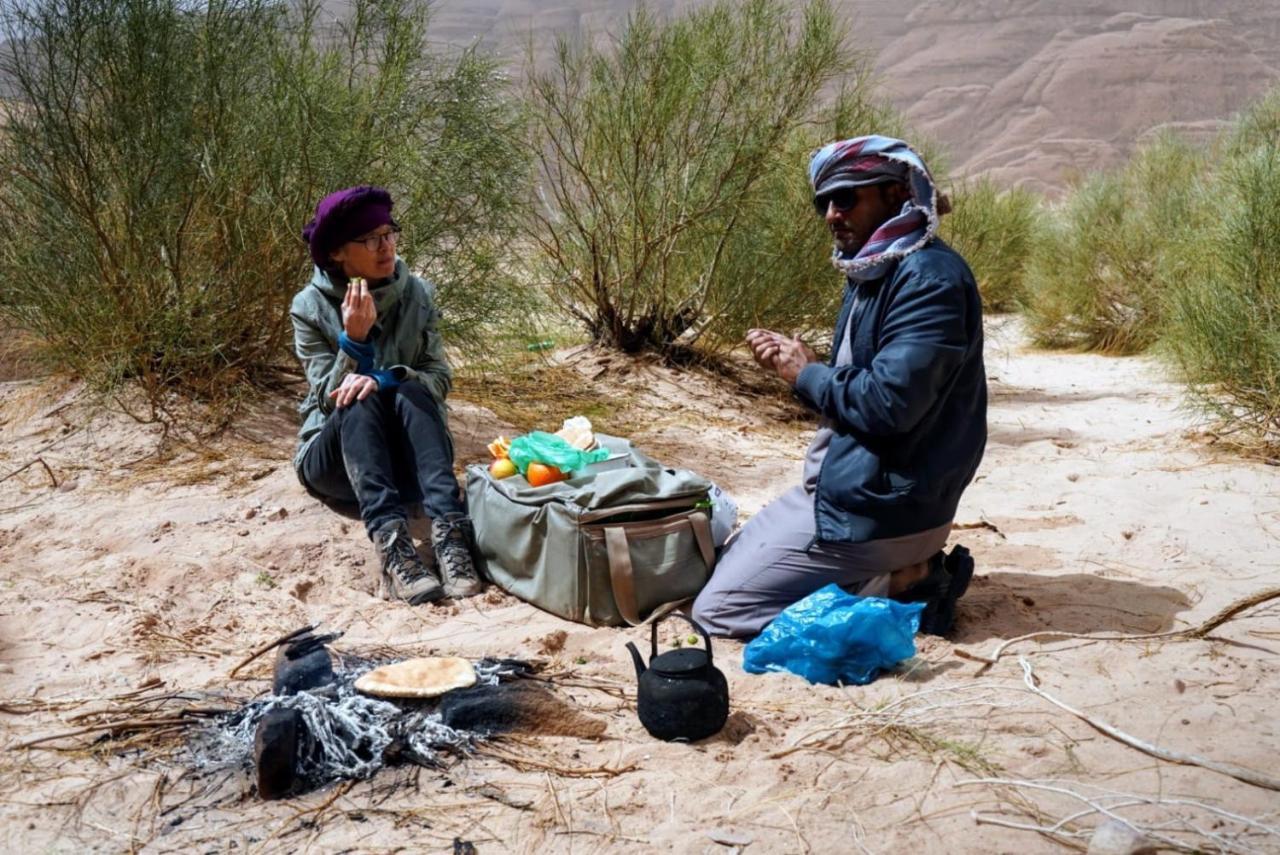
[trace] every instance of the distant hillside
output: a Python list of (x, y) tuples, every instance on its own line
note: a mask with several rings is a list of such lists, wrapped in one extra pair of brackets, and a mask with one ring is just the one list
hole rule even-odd
[[(1118, 163), (1144, 134), (1165, 125), (1203, 136), (1280, 79), (1280, 1), (1140, 0), (1128, 3), (1078, 0), (836, 0), (850, 16), (857, 43), (874, 54), (888, 94), (919, 129), (937, 138), (948, 150), (954, 170), (964, 174), (988, 173), (1002, 182), (1046, 189), (1060, 187), (1073, 172)], [(625, 0), (586, 0), (540, 3), (530, 0), (440, 0), (433, 37), (459, 45), (478, 38), (516, 66), (522, 61), (526, 39), (545, 46), (555, 32), (604, 32), (618, 27), (634, 4)], [(686, 0), (653, 0), (650, 7), (666, 13), (694, 5)]]

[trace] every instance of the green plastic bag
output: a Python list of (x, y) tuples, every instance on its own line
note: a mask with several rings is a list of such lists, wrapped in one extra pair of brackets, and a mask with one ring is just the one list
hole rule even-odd
[(603, 461), (609, 456), (608, 450), (602, 447), (590, 452), (580, 450), (558, 435), (539, 431), (535, 431), (518, 437), (512, 441), (508, 455), (522, 475), (526, 474), (530, 463), (537, 462), (552, 466), (566, 473), (580, 469), (592, 463)]

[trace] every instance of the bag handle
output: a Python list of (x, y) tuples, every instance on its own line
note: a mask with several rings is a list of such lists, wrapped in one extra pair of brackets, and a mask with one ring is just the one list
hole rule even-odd
[(667, 617), (676, 616), (686, 620), (704, 638), (708, 665), (712, 664), (713, 659), (712, 652), (712, 645), (709, 635), (703, 627), (691, 617), (681, 612), (669, 612), (657, 620), (653, 621), (651, 631), (651, 652), (650, 663), (658, 656), (658, 647), (657, 634), (658, 624)]
[[(620, 616), (632, 627), (644, 623), (639, 614), (639, 607), (635, 589), (634, 572), (625, 526), (605, 526), (604, 537), (614, 598)], [(711, 534), (709, 519), (704, 512), (691, 513), (686, 519), (692, 530), (700, 552), (709, 572), (713, 569), (715, 561), (714, 545)], [(677, 600), (659, 607), (650, 615), (650, 619), (663, 616), (684, 600)]]

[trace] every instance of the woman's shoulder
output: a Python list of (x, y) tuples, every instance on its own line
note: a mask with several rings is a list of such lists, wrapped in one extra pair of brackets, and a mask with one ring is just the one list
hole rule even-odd
[(308, 310), (313, 310), (324, 304), (323, 294), (309, 282), (294, 294), (291, 303), (291, 314), (309, 314)]
[(405, 289), (401, 298), (403, 302), (418, 304), (430, 308), (434, 308), (436, 303), (437, 291), (436, 285), (431, 281), (415, 274), (407, 273)]

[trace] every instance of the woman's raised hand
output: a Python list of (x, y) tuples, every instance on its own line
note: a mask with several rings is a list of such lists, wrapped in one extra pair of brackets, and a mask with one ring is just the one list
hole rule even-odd
[(342, 306), (342, 318), (344, 331), (349, 339), (358, 342), (364, 342), (377, 318), (376, 307), (365, 278), (355, 278), (349, 281)]

